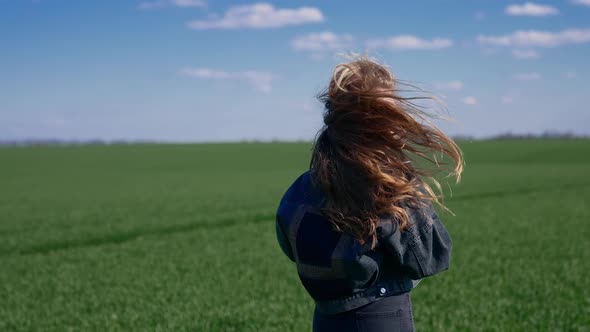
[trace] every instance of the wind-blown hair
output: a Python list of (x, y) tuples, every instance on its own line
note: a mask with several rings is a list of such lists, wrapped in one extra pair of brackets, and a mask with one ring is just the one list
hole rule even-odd
[[(337, 65), (328, 88), (317, 97), (325, 104), (324, 125), (316, 137), (310, 166), (313, 181), (318, 184), (327, 197), (322, 210), (337, 230), (349, 233), (363, 244), (369, 243), (373, 249), (376, 243), (376, 225), (382, 217), (391, 217), (398, 222), (402, 231), (408, 227), (410, 221), (406, 207), (423, 205), (429, 202), (434, 202), (444, 207), (440, 201), (442, 190), (434, 176), (443, 171), (449, 176), (455, 176), (458, 183), (463, 169), (463, 156), (457, 145), (439, 129), (427, 121), (430, 116), (413, 102), (417, 99), (435, 100), (435, 97), (402, 97), (399, 85), (405, 85), (396, 80), (388, 68), (362, 55), (351, 62)], [(428, 181), (438, 189), (436, 195)], [(445, 156), (453, 162), (442, 162)]]

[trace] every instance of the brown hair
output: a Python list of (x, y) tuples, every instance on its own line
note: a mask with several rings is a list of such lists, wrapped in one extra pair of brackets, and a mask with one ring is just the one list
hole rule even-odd
[[(431, 202), (441, 205), (442, 191), (434, 175), (445, 170), (444, 165), (451, 165), (446, 171), (449, 176), (455, 176), (458, 183), (463, 167), (463, 159), (461, 151), (455, 143), (435, 126), (428, 123), (429, 115), (413, 102), (417, 99), (436, 99), (430, 96), (402, 97), (400, 85), (411, 86), (399, 82), (386, 67), (363, 55), (348, 63), (336, 65), (329, 88), (317, 97), (325, 103), (324, 124), (315, 141), (310, 167), (314, 182), (318, 184), (327, 197), (322, 210), (337, 230), (349, 233), (363, 244), (369, 242), (372, 248), (376, 243), (376, 227), (381, 217), (390, 216), (398, 222), (401, 230), (405, 230), (410, 222), (406, 206), (415, 206)], [(433, 183), (440, 194), (435, 194), (428, 182)], [(450, 157), (452, 164), (442, 162), (445, 156)]]

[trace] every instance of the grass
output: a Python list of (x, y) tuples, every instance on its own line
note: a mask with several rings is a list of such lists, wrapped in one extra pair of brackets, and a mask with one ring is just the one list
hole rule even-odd
[[(0, 148), (0, 331), (310, 331), (313, 304), (299, 283), (294, 267), (276, 245), (273, 217), (277, 203), (287, 186), (308, 166), (310, 144), (260, 144), (136, 145)], [(423, 331), (477, 330), (488, 331), (585, 331), (590, 329), (590, 240), (590, 140), (525, 140), (519, 141), (461, 142), (467, 162), (464, 180), (445, 201), (457, 216), (441, 213), (455, 243), (451, 270), (422, 282), (412, 295), (417, 329)]]

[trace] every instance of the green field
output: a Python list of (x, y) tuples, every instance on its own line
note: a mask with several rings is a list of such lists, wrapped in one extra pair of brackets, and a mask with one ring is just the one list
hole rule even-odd
[[(275, 240), (274, 213), (283, 191), (308, 165), (311, 144), (255, 144), (135, 145), (0, 148), (0, 331), (310, 331), (313, 304), (298, 281), (294, 267), (282, 253)], [(456, 215), (440, 214), (454, 238), (454, 253), (450, 271), (423, 281), (413, 293), (415, 321), (418, 331), (484, 330), (489, 331), (590, 331), (590, 140), (526, 140), (504, 141), (460, 142), (466, 156), (466, 170), (463, 179), (446, 202)]]

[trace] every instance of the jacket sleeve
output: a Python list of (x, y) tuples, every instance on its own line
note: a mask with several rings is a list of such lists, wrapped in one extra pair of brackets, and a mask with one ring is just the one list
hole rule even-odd
[(405, 274), (410, 278), (415, 280), (430, 276), (448, 269), (450, 264), (450, 259), (452, 247), (452, 242), (450, 236), (430, 203), (427, 207), (407, 210), (410, 218), (410, 226), (404, 231), (400, 232), (395, 221), (384, 219), (378, 224), (377, 229), (378, 242), (380, 246), (397, 260)]
[(295, 261), (291, 246), (288, 240), (288, 238), (283, 228), (283, 226), (278, 215), (277, 214), (275, 225), (276, 223), (276, 234), (279, 245), (281, 248), (283, 252), (291, 261)]

